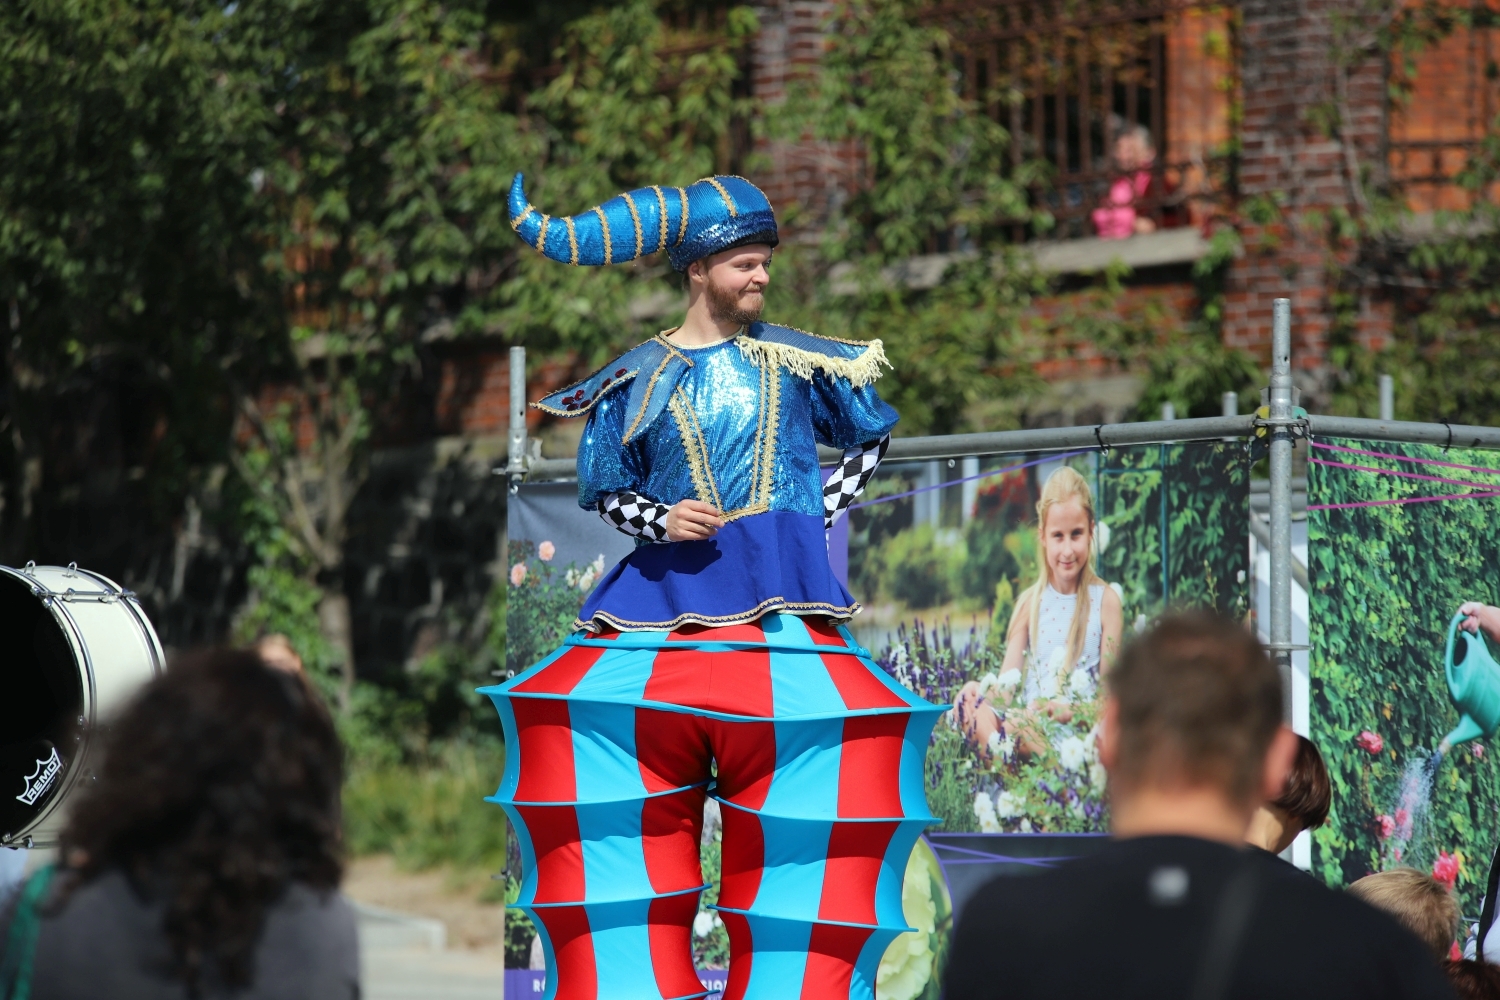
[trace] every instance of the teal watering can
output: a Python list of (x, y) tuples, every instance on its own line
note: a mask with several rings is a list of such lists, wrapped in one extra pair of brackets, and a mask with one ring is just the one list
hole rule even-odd
[(1466, 616), (1458, 612), (1450, 623), (1445, 656), (1445, 672), (1451, 700), (1462, 716), (1458, 726), (1444, 738), (1443, 744), (1450, 748), (1468, 740), (1492, 736), (1500, 727), (1500, 665), (1492, 656), (1483, 638), (1458, 628)]

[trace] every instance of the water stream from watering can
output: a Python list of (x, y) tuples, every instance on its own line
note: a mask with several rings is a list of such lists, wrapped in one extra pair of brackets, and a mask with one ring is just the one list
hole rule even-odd
[(1387, 856), (1394, 863), (1423, 864), (1425, 859), (1419, 861), (1427, 832), (1432, 789), (1436, 773), (1449, 747), (1445, 740), (1430, 756), (1416, 755), (1409, 759), (1402, 776), (1400, 787), (1390, 815), (1391, 829), (1385, 848)]

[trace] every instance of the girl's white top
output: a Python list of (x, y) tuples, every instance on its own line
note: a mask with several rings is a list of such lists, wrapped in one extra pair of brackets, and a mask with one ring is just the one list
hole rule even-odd
[(1101, 657), (1102, 631), (1101, 611), (1105, 585), (1101, 583), (1088, 587), (1089, 615), (1085, 638), (1080, 655), (1074, 665), (1065, 664), (1069, 633), (1078, 598), (1077, 594), (1062, 595), (1048, 585), (1041, 593), (1036, 635), (1030, 637), (1028, 668), (1022, 695), (1025, 704), (1039, 699), (1092, 700), (1097, 689)]

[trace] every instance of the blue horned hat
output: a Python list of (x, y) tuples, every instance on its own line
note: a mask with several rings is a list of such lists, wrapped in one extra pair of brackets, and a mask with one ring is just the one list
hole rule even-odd
[(532, 247), (552, 260), (575, 265), (602, 265), (625, 262), (666, 249), (672, 268), (681, 273), (695, 260), (733, 247), (751, 244), (777, 245), (779, 241), (774, 213), (764, 193), (752, 183), (738, 176), (715, 176), (700, 180), (685, 188), (655, 186), (627, 191), (580, 215), (556, 218), (535, 210), (525, 195), (523, 175), (517, 172), (510, 189), (509, 209), (512, 228)]

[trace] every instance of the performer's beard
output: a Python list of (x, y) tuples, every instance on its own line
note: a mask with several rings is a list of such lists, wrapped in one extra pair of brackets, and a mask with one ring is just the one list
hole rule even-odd
[(743, 326), (748, 325), (758, 320), (764, 308), (764, 295), (760, 292), (736, 292), (710, 280), (705, 284), (710, 317), (717, 322), (732, 322)]

